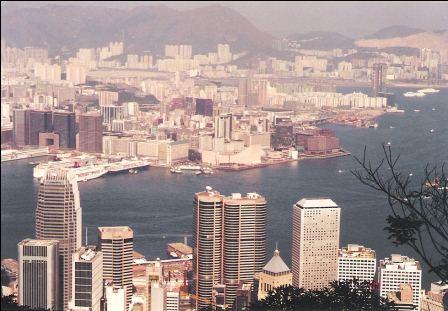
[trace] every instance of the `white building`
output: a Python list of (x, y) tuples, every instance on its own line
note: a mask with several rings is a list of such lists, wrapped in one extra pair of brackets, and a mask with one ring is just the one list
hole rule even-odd
[(153, 283), (151, 286), (151, 311), (166, 311), (166, 292), (164, 286), (159, 283)]
[(340, 208), (333, 200), (326, 198), (304, 198), (297, 202), (293, 207), (292, 252), (292, 261), (293, 283), (294, 287), (302, 287), (306, 289), (320, 289), (328, 286), (329, 283), (337, 279), (339, 238), (340, 228)]
[(106, 310), (109, 311), (127, 311), (126, 308), (126, 292), (125, 288), (117, 285), (113, 285), (112, 280), (105, 285), (105, 290)]
[(167, 288), (166, 293), (166, 311), (179, 311), (180, 298), (180, 294), (178, 290), (171, 290)]
[(353, 279), (355, 277), (360, 281), (373, 281), (375, 276), (376, 270), (376, 260), (375, 251), (369, 248), (360, 245), (352, 244), (348, 244), (348, 246), (344, 247), (339, 250), (338, 261), (338, 280), (340, 281)]
[(391, 292), (396, 292), (400, 290), (400, 285), (404, 284), (408, 284), (412, 287), (413, 297), (413, 302), (415, 306), (415, 310), (420, 310), (421, 281), (422, 271), (419, 262), (411, 258), (397, 254), (392, 254), (390, 258), (386, 258), (380, 261), (379, 268), (379, 277), (380, 293), (381, 297), (387, 298), (387, 294)]

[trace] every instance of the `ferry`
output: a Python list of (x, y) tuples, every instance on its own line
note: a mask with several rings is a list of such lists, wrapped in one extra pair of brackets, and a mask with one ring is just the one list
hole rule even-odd
[(131, 160), (125, 159), (119, 162), (110, 163), (107, 165), (108, 169), (108, 171), (112, 173), (116, 173), (124, 171), (128, 171), (132, 169), (144, 168), (148, 167), (150, 163), (148, 161), (142, 160)]
[(76, 176), (78, 182), (79, 181), (85, 181), (83, 182), (93, 179), (98, 178), (106, 174), (108, 171), (104, 166), (100, 165), (88, 165), (90, 166), (86, 166), (77, 168), (71, 168), (70, 171), (71, 172)]
[(187, 165), (179, 165), (177, 168), (181, 170), (193, 170), (198, 171), (196, 170), (201, 170), (201, 166), (197, 165), (185, 164)]
[(412, 110), (415, 112), (421, 112), (419, 111), (421, 110), (417, 109)]
[(426, 93), (438, 93), (440, 90), (432, 88), (426, 88), (424, 89), (418, 90), (417, 92), (428, 94)]
[(426, 96), (426, 93), (420, 92), (407, 92), (403, 94), (406, 97), (422, 97)]

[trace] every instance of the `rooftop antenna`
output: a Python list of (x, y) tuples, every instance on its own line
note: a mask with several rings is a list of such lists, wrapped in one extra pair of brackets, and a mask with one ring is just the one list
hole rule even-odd
[(188, 245), (187, 242), (188, 241), (187, 238), (187, 234), (185, 231), (184, 238), (184, 244), (187, 245)]
[(86, 225), (85, 232), (85, 244), (87, 247), (88, 243), (88, 228)]

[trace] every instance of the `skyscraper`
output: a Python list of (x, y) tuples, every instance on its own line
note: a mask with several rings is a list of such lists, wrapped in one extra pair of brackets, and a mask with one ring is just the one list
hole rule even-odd
[(224, 113), (215, 117), (215, 138), (224, 138), (228, 140), (232, 139), (232, 114), (230, 113)]
[(26, 239), (18, 243), (18, 304), (24, 306), (28, 306), (33, 309), (37, 308), (48, 309), (52, 311), (61, 309), (59, 298), (59, 242), (56, 240), (38, 240)]
[(101, 301), (103, 294), (103, 271), (102, 252), (96, 250), (96, 246), (87, 246), (85, 247), (81, 247), (77, 252), (73, 254), (73, 277), (72, 282), (73, 286), (72, 295), (72, 299), (69, 305), (71, 311), (100, 311)]
[(340, 223), (340, 209), (336, 203), (330, 199), (326, 198), (304, 198), (297, 202), (293, 207), (292, 249), (292, 259), (293, 285), (296, 287), (303, 287), (306, 289), (319, 289), (328, 286), (330, 282), (337, 279), (338, 255)]
[(375, 276), (376, 270), (376, 260), (375, 251), (369, 248), (360, 245), (352, 244), (348, 244), (348, 246), (344, 247), (339, 250), (338, 259), (338, 280), (340, 281), (353, 279), (355, 277), (361, 281), (373, 281)]
[(125, 288), (126, 296), (126, 308), (128, 308), (131, 302), (132, 296), (132, 285), (133, 241), (133, 230), (127, 226), (119, 226), (115, 227), (98, 227), (98, 238), (100, 249), (103, 254), (103, 277), (105, 281), (112, 281), (114, 286)]
[(223, 258), (222, 268), (223, 278), (222, 283), (226, 286), (225, 293), (225, 302), (228, 306), (232, 306), (236, 297), (236, 292), (240, 282), (252, 283), (254, 274), (260, 272), (265, 264), (266, 254), (266, 236), (267, 214), (267, 202), (264, 197), (256, 193), (248, 193), (246, 197), (242, 197), (240, 193), (235, 193), (230, 196), (224, 198), (223, 241), (223, 250), (222, 254)]
[(392, 292), (396, 292), (401, 290), (401, 285), (406, 284), (410, 284), (412, 291), (412, 300), (416, 310), (420, 310), (421, 281), (422, 273), (421, 267), (419, 262), (411, 258), (397, 254), (392, 254), (390, 258), (386, 258), (380, 261), (379, 268), (379, 277), (380, 293), (381, 297), (387, 298), (388, 294)]
[(13, 141), (16, 146), (24, 146), (29, 144), (29, 111), (31, 110), (25, 109), (17, 109), (13, 111)]
[(194, 291), (197, 298), (195, 304), (196, 309), (202, 308), (208, 306), (212, 300), (212, 295), (213, 285), (221, 282), (222, 264), (222, 229), (223, 207), (223, 197), (220, 193), (207, 187), (207, 191), (196, 193), (194, 197), (194, 201), (193, 210), (194, 208), (193, 219), (194, 223), (193, 230), (193, 265)]
[(38, 146), (39, 144), (39, 133), (47, 133), (52, 131), (53, 126), (52, 115), (52, 111), (38, 110), (30, 110), (29, 115), (29, 145)]
[(76, 149), (76, 132), (75, 113), (66, 111), (54, 111), (53, 114), (53, 132), (59, 135), (59, 148), (66, 149)]
[(78, 150), (82, 152), (98, 153), (102, 153), (102, 117), (100, 113), (84, 113), (79, 116), (79, 138)]
[(376, 97), (380, 94), (379, 93), (383, 92), (385, 87), (386, 77), (387, 68), (386, 64), (382, 63), (376, 63), (378, 64), (374, 64), (373, 69), (372, 77), (373, 89), (373, 96)]
[(80, 198), (76, 179), (70, 175), (66, 169), (48, 169), (46, 174), (40, 183), (38, 195), (36, 214), (36, 239), (52, 239), (59, 240), (60, 268), (60, 300), (65, 310), (71, 297), (72, 283), (72, 256), (81, 246), (82, 222), (82, 211), (80, 205)]

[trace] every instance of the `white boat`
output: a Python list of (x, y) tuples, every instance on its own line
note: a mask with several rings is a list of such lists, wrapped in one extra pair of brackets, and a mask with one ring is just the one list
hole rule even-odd
[(339, 169), (338, 172), (338, 173), (342, 173), (343, 171)]
[(387, 146), (391, 146), (391, 142), (389, 142), (391, 141), (387, 142)]
[(183, 170), (201, 170), (201, 166), (197, 165), (192, 165), (188, 164), (186, 165), (180, 165), (179, 164), (178, 169)]
[(128, 171), (131, 169), (144, 168), (148, 166), (149, 166), (149, 162), (144, 160), (130, 160), (124, 159), (123, 161), (108, 164), (108, 171), (114, 173), (124, 171)]
[(406, 97), (421, 97), (426, 96), (426, 93), (420, 92), (407, 92), (403, 94)]
[(179, 256), (178, 257), (177, 253), (173, 252), (170, 252), (170, 256), (174, 258), (178, 258)]
[(182, 173), (182, 169), (181, 171), (180, 169), (176, 167), (172, 167), (170, 170), (171, 173), (176, 174), (180, 174)]
[(202, 173), (202, 171), (196, 171), (195, 174), (197, 175), (201, 175)]
[(430, 133), (434, 133), (434, 129), (432, 129), (431, 128)]
[(432, 88), (426, 88), (424, 89), (419, 90), (416, 92), (427, 93), (438, 93), (440, 90)]
[(70, 171), (71, 172), (75, 175), (78, 181), (87, 181), (93, 179), (98, 178), (104, 175), (109, 171), (106, 169), (101, 165), (88, 165), (90, 166), (86, 166), (77, 168), (71, 168)]
[(418, 109), (414, 109), (414, 112), (420, 112), (420, 110)]
[(202, 173), (206, 175), (212, 175), (214, 173), (212, 169), (207, 167), (203, 167), (201, 170)]

